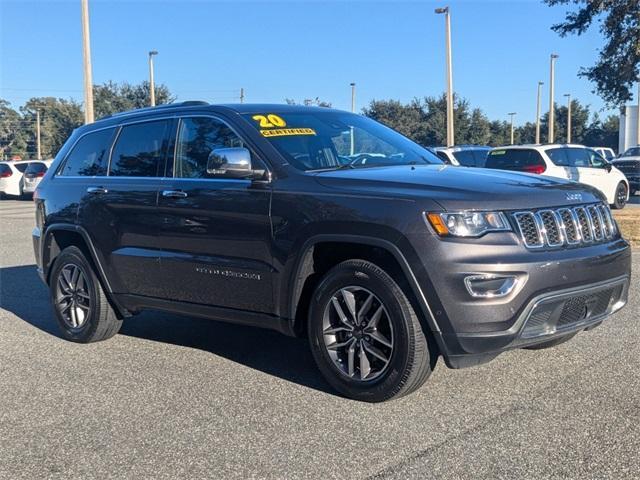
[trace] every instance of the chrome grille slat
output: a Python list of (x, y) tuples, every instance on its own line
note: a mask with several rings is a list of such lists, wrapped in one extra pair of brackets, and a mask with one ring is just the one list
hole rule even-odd
[(528, 249), (555, 248), (566, 246), (577, 246), (603, 242), (612, 239), (616, 234), (615, 222), (607, 205), (601, 204), (580, 205), (572, 208), (565, 207), (516, 212), (512, 214), (524, 244)]

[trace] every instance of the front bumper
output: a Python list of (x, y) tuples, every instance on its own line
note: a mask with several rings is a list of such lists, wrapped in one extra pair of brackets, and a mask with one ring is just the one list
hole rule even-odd
[(467, 353), (449, 356), (448, 362), (453, 369), (485, 363), (505, 351), (545, 343), (558, 337), (596, 327), (606, 318), (624, 307), (627, 303), (630, 280), (629, 275), (616, 278), (590, 285), (547, 293), (534, 298), (527, 306), (511, 328), (507, 330), (487, 333), (457, 334), (456, 339)]
[[(428, 302), (435, 325), (434, 332), (447, 365), (453, 368), (460, 368), (486, 362), (507, 350), (546, 342), (559, 336), (593, 327), (626, 304), (631, 274), (631, 251), (627, 242), (619, 238), (606, 243), (576, 248), (565, 248), (531, 251), (518, 244), (512, 233), (504, 233), (467, 241), (444, 240), (423, 237), (410, 239), (424, 269), (419, 269), (415, 276)], [(515, 276), (520, 280), (518, 287), (505, 296), (498, 298), (473, 298), (465, 287), (465, 278), (481, 274)]]

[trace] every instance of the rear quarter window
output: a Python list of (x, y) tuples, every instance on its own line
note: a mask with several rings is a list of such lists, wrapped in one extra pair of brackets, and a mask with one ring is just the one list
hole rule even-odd
[(28, 166), (28, 164), (26, 163), (21, 163), (23, 164), (18, 164), (14, 165), (17, 170), (22, 173), (24, 173)]
[(486, 168), (519, 171), (528, 171), (531, 167), (544, 166), (544, 161), (541, 156), (536, 150), (522, 149), (498, 149), (489, 152), (486, 162)]

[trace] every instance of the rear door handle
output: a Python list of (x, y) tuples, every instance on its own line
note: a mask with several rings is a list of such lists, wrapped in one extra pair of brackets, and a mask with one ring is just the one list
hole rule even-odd
[(86, 191), (87, 191), (87, 193), (99, 195), (97, 194), (104, 194), (108, 192), (108, 191), (106, 188), (102, 187), (88, 187)]
[(162, 197), (173, 198), (185, 198), (189, 195), (185, 192), (180, 190), (166, 190), (162, 191)]

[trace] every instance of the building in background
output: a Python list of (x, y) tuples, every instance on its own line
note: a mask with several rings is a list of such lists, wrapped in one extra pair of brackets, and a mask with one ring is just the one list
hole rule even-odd
[(638, 137), (638, 106), (626, 106), (624, 113), (620, 115), (619, 142), (618, 153), (623, 152), (630, 147), (640, 145), (640, 140)]

